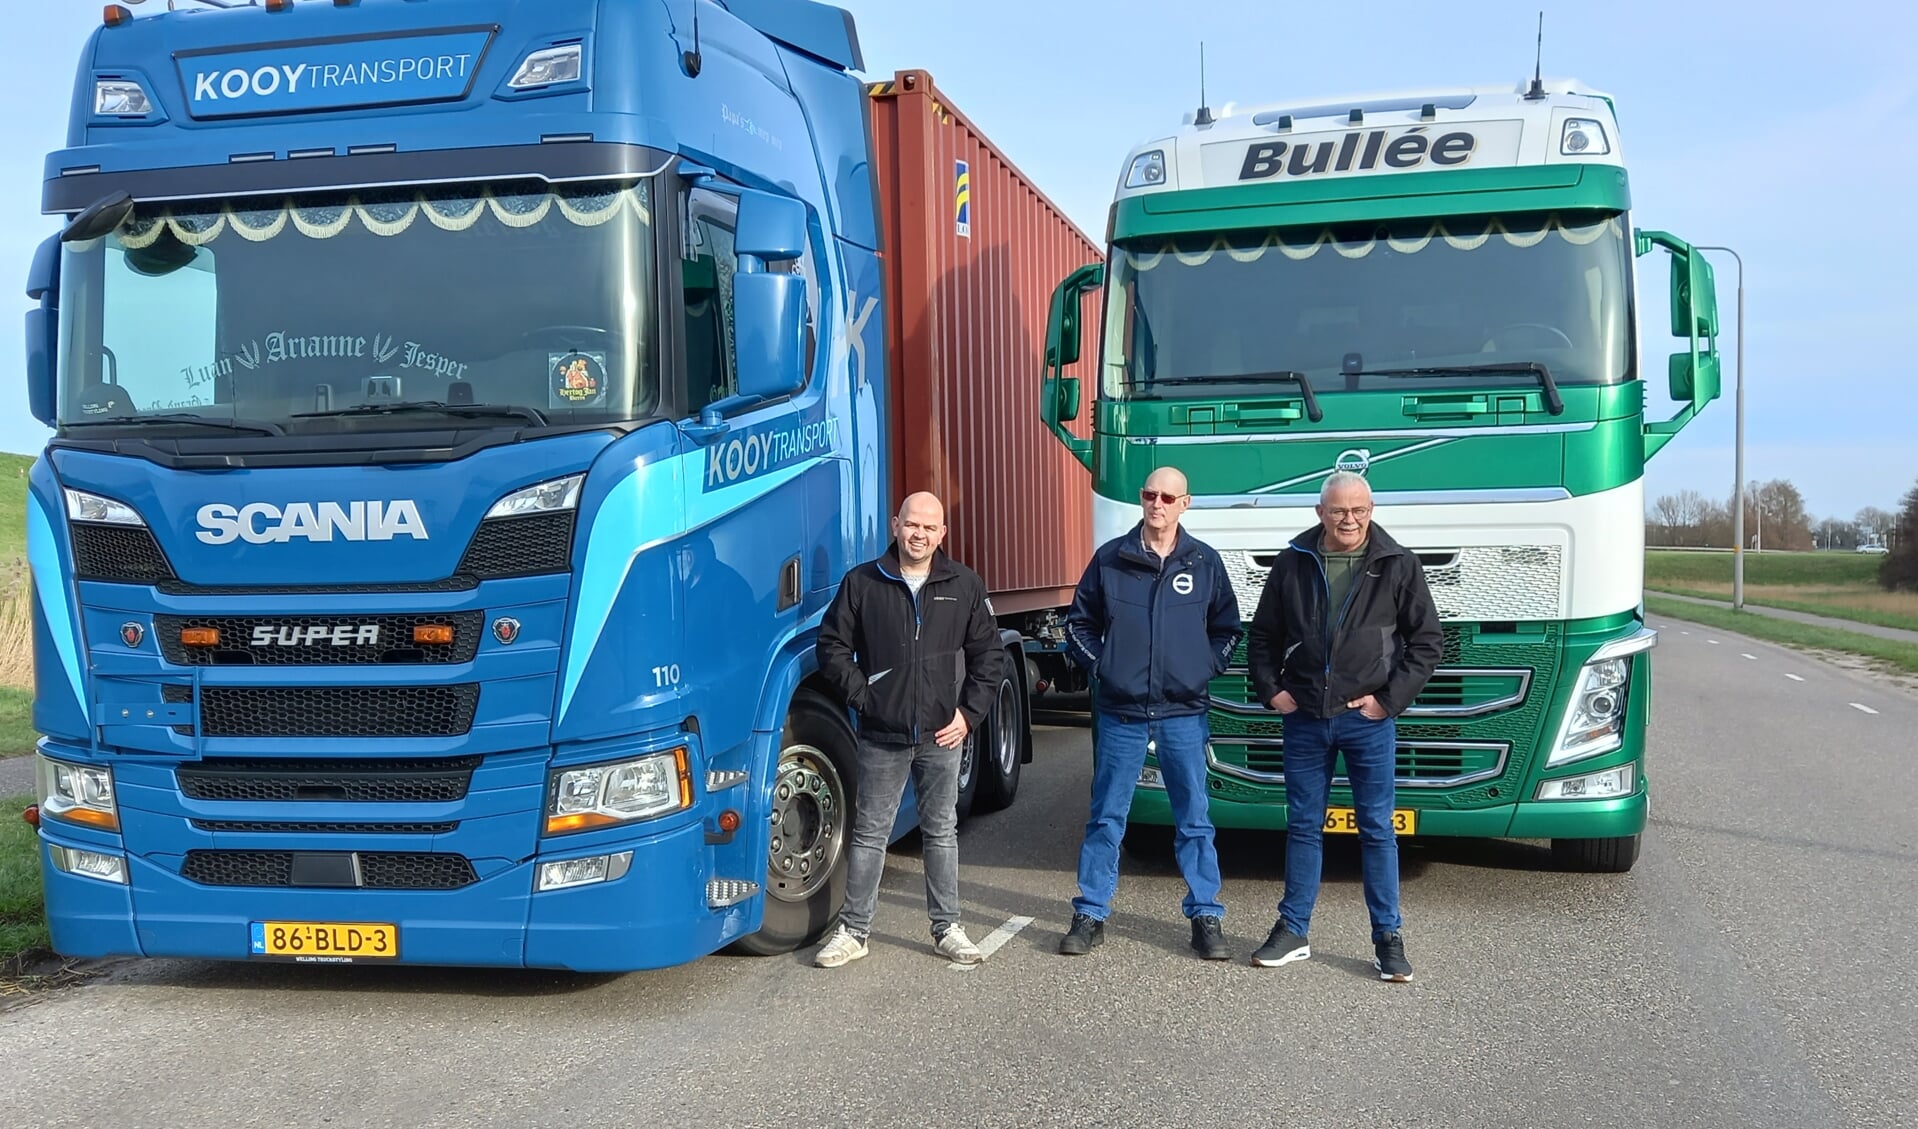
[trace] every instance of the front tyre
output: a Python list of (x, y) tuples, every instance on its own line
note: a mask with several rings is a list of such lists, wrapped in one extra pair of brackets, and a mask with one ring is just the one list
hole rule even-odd
[(986, 720), (982, 771), (975, 811), (986, 812), (1002, 810), (1014, 803), (1020, 783), (1028, 724), (1026, 709), (1028, 698), (1013, 677), (1007, 675), (999, 684), (994, 707)]
[(1591, 873), (1624, 873), (1631, 870), (1639, 854), (1641, 836), (1627, 836), (1592, 839), (1553, 839), (1551, 846), (1554, 859), (1563, 869)]
[(815, 692), (801, 691), (789, 707), (773, 789), (763, 921), (759, 932), (736, 941), (738, 950), (753, 955), (779, 955), (816, 941), (831, 927), (845, 902), (847, 851), (856, 801), (856, 748), (854, 736), (843, 714)]

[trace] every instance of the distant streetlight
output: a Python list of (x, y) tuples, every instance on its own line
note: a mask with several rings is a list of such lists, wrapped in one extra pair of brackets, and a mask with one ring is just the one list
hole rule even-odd
[[(1742, 257), (1729, 247), (1717, 246), (1699, 246), (1694, 249), (1701, 251), (1721, 251), (1732, 255), (1737, 264), (1737, 298), (1735, 429), (1735, 468), (1736, 498), (1734, 510), (1734, 566), (1732, 603), (1734, 610), (1741, 610), (1744, 602), (1744, 517), (1745, 495), (1744, 454), (1744, 395), (1743, 364), (1745, 353), (1743, 329), (1745, 325)], [(1760, 542), (1762, 546), (1762, 513), (1760, 519)]]

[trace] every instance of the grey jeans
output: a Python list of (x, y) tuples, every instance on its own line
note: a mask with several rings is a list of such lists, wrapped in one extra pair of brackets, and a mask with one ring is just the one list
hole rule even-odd
[(946, 749), (929, 740), (917, 745), (882, 744), (859, 739), (856, 810), (848, 853), (847, 899), (840, 922), (860, 938), (869, 935), (887, 848), (909, 776), (915, 791), (932, 931), (936, 937), (959, 922), (957, 826), (956, 804), (962, 748)]

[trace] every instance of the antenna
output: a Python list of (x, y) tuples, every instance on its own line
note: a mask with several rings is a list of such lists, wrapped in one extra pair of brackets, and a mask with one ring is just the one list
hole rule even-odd
[(696, 77), (700, 74), (703, 64), (700, 48), (699, 17), (699, 7), (702, 0), (692, 0), (692, 48), (682, 55), (682, 64), (689, 77)]
[(1542, 85), (1542, 35), (1543, 13), (1541, 9), (1538, 20), (1537, 52), (1535, 58), (1535, 74), (1530, 88), (1525, 95), (1526, 100), (1542, 99), (1547, 96)]
[(1200, 70), (1201, 90), (1200, 105), (1195, 117), (1195, 125), (1206, 126), (1213, 124), (1214, 119), (1206, 99), (1204, 44), (1201, 40), (1200, 47)]

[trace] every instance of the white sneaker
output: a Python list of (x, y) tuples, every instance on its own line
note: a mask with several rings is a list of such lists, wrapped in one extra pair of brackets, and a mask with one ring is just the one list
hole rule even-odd
[(868, 946), (848, 929), (844, 924), (839, 924), (817, 953), (814, 960), (815, 966), (823, 968), (835, 968), (864, 957), (868, 954)]
[(980, 963), (985, 960), (985, 956), (971, 941), (961, 926), (954, 924), (936, 939), (935, 946), (937, 952), (951, 962), (968, 965)]

